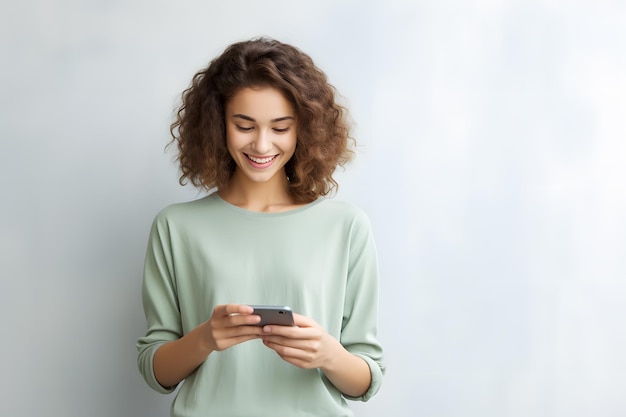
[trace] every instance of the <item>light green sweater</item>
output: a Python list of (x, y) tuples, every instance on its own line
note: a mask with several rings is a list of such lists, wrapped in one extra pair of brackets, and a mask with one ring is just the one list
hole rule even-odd
[[(214, 193), (199, 200), (170, 206), (157, 215), (151, 231), (146, 258), (143, 285), (143, 302), (147, 323), (147, 333), (137, 341), (139, 369), (149, 385), (158, 392), (169, 393), (174, 389), (160, 386), (153, 373), (153, 354), (162, 344), (179, 338), (209, 318), (215, 305), (230, 303), (288, 305), (297, 313), (311, 317), (342, 343), (347, 350), (365, 359), (371, 369), (372, 383), (365, 395), (356, 399), (366, 401), (378, 391), (383, 377), (382, 349), (376, 338), (378, 293), (378, 275), (376, 253), (368, 219), (362, 211), (344, 203), (321, 199), (297, 209), (280, 213), (258, 213), (245, 210), (227, 203)], [(183, 382), (172, 405), (171, 416), (274, 417), (322, 416), (336, 417), (353, 415), (342, 395), (318, 369), (305, 370), (285, 362), (259, 340), (253, 340), (220, 352), (212, 352), (202, 365)]]

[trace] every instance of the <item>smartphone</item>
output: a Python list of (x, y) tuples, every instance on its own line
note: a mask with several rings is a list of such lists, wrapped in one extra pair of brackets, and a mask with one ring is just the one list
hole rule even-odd
[(261, 321), (255, 326), (274, 325), (293, 326), (295, 325), (291, 308), (287, 306), (259, 305), (250, 305), (254, 310), (253, 314), (261, 316)]

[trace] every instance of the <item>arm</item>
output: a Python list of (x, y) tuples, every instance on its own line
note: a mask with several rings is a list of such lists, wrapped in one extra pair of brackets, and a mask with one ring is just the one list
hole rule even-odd
[(245, 305), (230, 304), (217, 306), (214, 310), (211, 319), (201, 324), (179, 339), (163, 344), (156, 352), (154, 356), (154, 374), (159, 384), (165, 387), (172, 387), (176, 385), (194, 371), (214, 351), (221, 351), (241, 343), (258, 338), (262, 330), (258, 327), (252, 326), (260, 321), (260, 317), (252, 314), (253, 308)]
[(157, 391), (163, 393), (170, 393), (177, 384), (194, 371), (213, 351), (226, 349), (234, 345), (258, 337), (261, 331), (258, 327), (245, 325), (258, 323), (259, 317), (252, 314), (253, 308), (242, 305), (222, 305), (215, 308), (209, 320), (185, 333), (182, 327), (174, 261), (176, 246), (171, 243), (170, 224), (165, 216), (158, 215), (152, 226), (146, 257), (142, 290), (143, 305), (148, 327), (146, 335), (137, 340), (139, 370), (148, 384)]
[(319, 368), (337, 389), (349, 397), (360, 397), (367, 391), (371, 383), (371, 376), (368, 364), (361, 358), (347, 351), (343, 346), (312, 319), (294, 313), (296, 327), (280, 326), (264, 326), (262, 336), (264, 344), (278, 353), (282, 359), (296, 366), (307, 369)]
[(330, 382), (349, 399), (366, 401), (376, 394), (381, 385), (384, 371), (382, 348), (376, 337), (377, 332), (378, 298), (378, 267), (375, 247), (368, 218), (360, 211), (352, 220), (347, 241), (349, 252), (347, 259), (347, 276), (345, 282), (345, 294), (342, 307), (343, 314), (341, 332), (337, 340), (312, 319), (298, 315), (294, 315), (297, 327), (265, 326), (262, 337), (265, 345), (276, 351), (283, 360), (302, 368), (319, 368)]
[(329, 361), (327, 365), (321, 368), (324, 373), (331, 382), (344, 394), (351, 397), (361, 397), (366, 393), (371, 384), (371, 375), (369, 366), (365, 360), (349, 352), (337, 341), (337, 353), (333, 356), (333, 360)]

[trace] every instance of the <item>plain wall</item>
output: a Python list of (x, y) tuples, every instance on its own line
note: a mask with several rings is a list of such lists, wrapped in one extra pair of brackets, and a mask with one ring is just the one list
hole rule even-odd
[(623, 416), (626, 412), (626, 279), (626, 5), (617, 1), (482, 0), (456, 1), (233, 1), (223, 2), (28, 0), (0, 4), (0, 126), (1, 130), (0, 303), (0, 416), (167, 416), (171, 398), (150, 391), (137, 372), (135, 341), (146, 329), (140, 302), (140, 284), (147, 235), (154, 215), (168, 204), (200, 197), (196, 191), (178, 186), (173, 154), (164, 152), (174, 107), (193, 74), (232, 42), (263, 34), (296, 45), (311, 55), (340, 91), (351, 110), (360, 147), (356, 161), (337, 176), (342, 186), (336, 198), (351, 201), (369, 213), (376, 234), (381, 266), (380, 337), (386, 348), (388, 371), (381, 393), (367, 404), (353, 404), (358, 416), (499, 417)]

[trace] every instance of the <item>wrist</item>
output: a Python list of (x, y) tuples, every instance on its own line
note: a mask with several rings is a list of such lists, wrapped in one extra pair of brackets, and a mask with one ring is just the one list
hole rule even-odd
[(345, 349), (341, 343), (334, 338), (330, 337), (332, 343), (325, 360), (320, 369), (326, 375), (336, 372), (341, 365), (351, 354)]
[(210, 333), (208, 328), (207, 330), (208, 322), (205, 322), (192, 330), (185, 336), (191, 338), (192, 345), (196, 347), (198, 353), (206, 357), (215, 350), (214, 342), (208, 336)]

